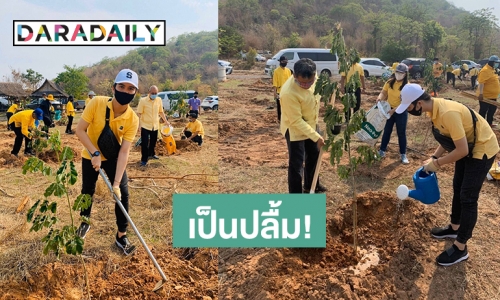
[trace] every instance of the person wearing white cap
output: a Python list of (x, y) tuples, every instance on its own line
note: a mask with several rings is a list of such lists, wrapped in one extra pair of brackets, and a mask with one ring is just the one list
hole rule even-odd
[[(445, 227), (431, 229), (431, 235), (437, 239), (450, 238), (455, 239), (454, 244), (435, 259), (438, 264), (444, 266), (449, 266), (469, 258), (466, 243), (471, 237), (477, 220), (478, 212), (478, 198), (485, 178), (494, 161), (496, 155), (500, 148), (496, 136), (484, 118), (477, 113), (461, 103), (440, 98), (433, 98), (417, 84), (407, 84), (401, 91), (401, 103), (396, 110), (396, 114), (406, 111), (413, 115), (420, 116), (424, 111), (431, 118), (433, 135), (440, 145), (434, 152), (430, 159), (424, 163), (424, 171), (429, 172), (437, 172), (443, 165), (455, 163), (453, 183), (453, 196), (451, 212), (451, 223)], [(450, 152), (443, 156), (446, 151)]]
[[(129, 104), (134, 98), (138, 90), (138, 76), (133, 70), (125, 69), (120, 71), (116, 77), (112, 90), (115, 97), (111, 98), (100, 96), (94, 97), (89, 103), (77, 125), (76, 133), (84, 147), (82, 154), (82, 188), (81, 193), (93, 196), (99, 174), (98, 169), (102, 168), (106, 173), (112, 185), (114, 192), (120, 199), (127, 212), (129, 204), (128, 181), (125, 169), (128, 161), (129, 153), (139, 125), (139, 119)], [(115, 204), (115, 213), (118, 230), (116, 237), (116, 245), (122, 249), (127, 256), (136, 250), (126, 237), (126, 230), (129, 223), (117, 204)], [(84, 218), (76, 233), (83, 239), (90, 228), (89, 220), (92, 205), (86, 209), (81, 211), (80, 215)]]
[(95, 94), (93, 91), (89, 91), (88, 93), (88, 97), (85, 101), (85, 103), (84, 110), (85, 108), (92, 99), (94, 98)]
[(407, 145), (406, 130), (408, 118), (408, 113), (405, 111), (400, 114), (394, 114), (395, 109), (401, 104), (401, 90), (408, 82), (408, 66), (400, 62), (395, 69), (395, 73), (393, 73), (383, 87), (383, 88), (376, 101), (383, 101), (387, 100), (392, 109), (388, 113), (392, 116), (387, 121), (384, 128), (380, 149), (378, 153), (380, 157), (385, 157), (388, 144), (389, 144), (390, 139), (394, 125), (396, 124), (398, 139), (400, 156), (403, 164), (408, 164), (409, 162), (406, 156), (406, 149)]
[(497, 55), (492, 55), (489, 59), (487, 64), (483, 67), (479, 73), (477, 78), (478, 84), (477, 95), (480, 102), (480, 107), (479, 114), (483, 117), (487, 119), (489, 125), (491, 126), (493, 121), (493, 117), (497, 109), (497, 107), (491, 104), (480, 101), (486, 98), (495, 101), (500, 93), (500, 85), (498, 77), (494, 70), (499, 67), (500, 60)]

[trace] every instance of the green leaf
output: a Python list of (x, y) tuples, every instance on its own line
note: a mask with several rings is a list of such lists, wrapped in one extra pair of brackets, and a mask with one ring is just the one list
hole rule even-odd
[(55, 214), (57, 209), (57, 204), (56, 202), (52, 202), (49, 206), (50, 207), (48, 207), (51, 212)]
[(90, 195), (86, 194), (80, 194), (75, 201), (73, 206), (72, 208), (74, 211), (78, 211), (86, 209), (90, 206), (92, 202), (92, 198)]
[(30, 222), (31, 222), (31, 221), (33, 217), (34, 213), (36, 210), (41, 200), (40, 199), (36, 201), (33, 205), (28, 211), (27, 214), (27, 221)]
[(57, 184), (58, 183), (53, 183), (48, 187), (47, 187), (45, 191), (44, 196), (47, 197), (51, 196), (54, 192), (56, 188)]
[(65, 146), (62, 151), (61, 156), (61, 160), (63, 161), (70, 160), (70, 161), (72, 160), (74, 156), (73, 151), (70, 147), (66, 146)]
[(70, 165), (70, 174), (69, 183), (72, 185), (74, 185), (77, 181), (78, 174), (74, 163), (71, 160)]

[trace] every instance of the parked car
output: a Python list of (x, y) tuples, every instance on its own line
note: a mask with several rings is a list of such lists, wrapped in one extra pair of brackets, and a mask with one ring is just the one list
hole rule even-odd
[(226, 74), (228, 75), (232, 73), (233, 69), (233, 67), (229, 61), (219, 60), (218, 59), (218, 64), (219, 66), (223, 66), (227, 69), (224, 70), (226, 70)]
[(2, 112), (7, 111), (10, 106), (9, 102), (6, 98), (0, 97), (0, 112)]
[(218, 110), (218, 96), (208, 96), (202, 101), (201, 106), (204, 110), (212, 109), (213, 110)]
[(478, 66), (479, 64), (481, 68), (483, 67), (488, 63), (489, 59), (490, 58), (487, 58), (483, 59), (477, 62)]
[(75, 100), (77, 101), (73, 101), (74, 109), (77, 110), (83, 110), (85, 107), (85, 100)]
[(255, 61), (263, 62), (267, 60), (266, 57), (262, 56), (264, 55), (258, 54), (257, 54), (255, 58), (257, 60)]
[(456, 61), (452, 63), (452, 67), (455, 69), (460, 68), (464, 63), (468, 65), (469, 69), (470, 69), (473, 67), (477, 68), (481, 68), (482, 67), (480, 64), (473, 62), (475, 61), (467, 60), (459, 60), (461, 61)]
[(423, 69), (422, 65), (424, 64), (425, 60), (425, 58), (407, 58), (401, 61), (401, 63), (403, 63), (407, 65), (409, 69), (409, 74), (412, 78), (417, 79), (419, 79), (423, 77)]
[(293, 67), (295, 62), (303, 58), (309, 58), (316, 63), (317, 74), (325, 73), (329, 76), (334, 75), (339, 73), (338, 59), (336, 54), (330, 53), (330, 49), (316, 48), (286, 48), (288, 49), (283, 49), (276, 53), (271, 59), (267, 60), (265, 68), (265, 74), (271, 75), (271, 70), (277, 68), (279, 65), (279, 61), (278, 61), (281, 56), (285, 56), (288, 61), (287, 67), (293, 71)]
[(376, 58), (361, 58), (360, 60), (360, 64), (363, 68), (364, 70), (364, 74), (365, 78), (372, 76), (380, 77), (385, 73), (389, 72), (390, 73), (389, 67), (384, 64), (380, 59)]
[(162, 100), (163, 109), (166, 111), (170, 111), (172, 107), (176, 104), (178, 99), (178, 95), (177, 94), (181, 93), (181, 92), (186, 94), (187, 96), (186, 101), (194, 96), (194, 90), (190, 90), (186, 91), (169, 91), (159, 92), (158, 95)]
[[(42, 98), (32, 100), (28, 105), (27, 103), (26, 108), (30, 109), (34, 109), (38, 108), (44, 99)], [(62, 105), (60, 101), (56, 100), (55, 100), (51, 102), (51, 103), (55, 110), (62, 110)]]

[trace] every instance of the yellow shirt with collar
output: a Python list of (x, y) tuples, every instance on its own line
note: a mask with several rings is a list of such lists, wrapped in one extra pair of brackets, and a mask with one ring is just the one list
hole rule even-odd
[[(87, 133), (93, 145), (100, 151), (98, 146), (97, 141), (105, 125), (106, 107), (110, 107), (110, 114), (109, 125), (119, 143), (122, 144), (123, 140), (133, 143), (139, 124), (139, 118), (129, 105), (123, 114), (116, 118), (114, 116), (112, 105), (109, 97), (103, 96), (95, 96), (90, 102), (82, 114), (82, 119), (90, 124), (87, 129)], [(82, 149), (82, 157), (90, 160), (91, 158), (86, 148)], [(103, 156), (102, 156), (102, 161), (107, 159)]]
[(438, 62), (438, 63), (433, 64), (433, 76), (436, 77), (440, 77), (442, 75), (443, 71), (443, 66), (442, 64)]
[(141, 98), (138, 105), (137, 109), (137, 113), (141, 114), (140, 119), (140, 123), (141, 127), (147, 130), (154, 131), (159, 129), (159, 113), (163, 111), (162, 100), (160, 97), (156, 97), (156, 99), (152, 100), (150, 99), (149, 94), (148, 96)]
[(75, 114), (75, 110), (72, 102), (70, 101), (68, 101), (68, 103), (66, 105), (67, 116), (73, 116), (74, 118)]
[[(469, 109), (464, 105), (454, 101), (441, 98), (433, 98), (433, 110), (431, 115), (431, 119), (435, 127), (444, 135), (450, 137), (455, 141), (459, 140), (466, 136), (468, 143), (472, 143), (474, 139), (474, 131), (472, 117)], [(481, 159), (485, 153), (489, 159), (496, 154), (500, 150), (496, 136), (486, 120), (474, 111), (477, 118), (476, 127), (476, 140), (473, 152), (473, 158)]]
[[(362, 66), (358, 63), (354, 63), (356, 64), (352, 65), (347, 74), (346, 80), (345, 82), (347, 86), (347, 83), (351, 77), (352, 76), (357, 72), (359, 73), (360, 78), (363, 77), (364, 77), (364, 70)], [(341, 72), (340, 76), (345, 76), (345, 72)]]
[(96, 97), (95, 95), (94, 98), (91, 99), (89, 96), (85, 101), (85, 107), (87, 107), (90, 101)]
[(383, 89), (383, 90), (387, 92), (388, 97), (387, 98), (388, 103), (390, 104), (391, 108), (395, 108), (399, 106), (401, 102), (401, 98), (400, 97), (401, 93), (400, 89), (403, 82), (404, 81), (399, 81), (395, 80), (393, 87), (392, 89), (390, 86), (390, 80), (384, 84)]
[(450, 72), (449, 73), (453, 72), (454, 68), (453, 70), (453, 66), (449, 65), (446, 67), (446, 72)]
[(470, 70), (469, 69), (468, 65), (465, 63), (462, 65), (462, 69), (466, 71)]
[(7, 111), (7, 113), (13, 113), (13, 114), (17, 112), (19, 107), (18, 105), (14, 103), (14, 104), (11, 105)]
[(459, 69), (455, 69), (451, 72), (456, 76), (460, 76), (461, 72), (461, 70)]
[(9, 120), (9, 124), (14, 124), (15, 127), (21, 127), (21, 131), (24, 136), (28, 136), (29, 134), (29, 130), (28, 132), (29, 127), (34, 128), (35, 128), (35, 120), (33, 117), (34, 110), (26, 110), (14, 114)]
[[(487, 63), (481, 70), (478, 75), (477, 80), (479, 84), (484, 84), (483, 93), (483, 97), (487, 99), (496, 99), (500, 93), (500, 83), (498, 77), (499, 76), (495, 74), (495, 70), (490, 66)], [(479, 87), (475, 93), (479, 96)]]
[(290, 141), (299, 141), (309, 139), (315, 142), (321, 137), (319, 133), (315, 131), (318, 120), (320, 101), (320, 95), (314, 95), (315, 82), (308, 90), (301, 87), (295, 82), (295, 78), (292, 76), (286, 81), (281, 90), (280, 98), (282, 111), (280, 130), (284, 136), (287, 130), (289, 131)]
[(202, 123), (197, 118), (194, 122), (190, 122), (186, 125), (186, 129), (193, 133), (198, 132), (198, 136), (199, 134), (203, 139), (204, 137), (204, 129)]
[(470, 76), (477, 76), (479, 73), (479, 69), (475, 68), (474, 68), (470, 70), (469, 73)]
[(288, 67), (283, 68), (280, 66), (274, 70), (273, 77), (273, 87), (277, 87), (277, 93), (279, 94), (281, 90), (282, 87), (287, 80), (288, 78), (292, 76), (291, 71)]

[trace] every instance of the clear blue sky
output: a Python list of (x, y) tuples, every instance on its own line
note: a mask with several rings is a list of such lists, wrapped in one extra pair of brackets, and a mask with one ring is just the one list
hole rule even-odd
[(123, 0), (42, 0), (0, 0), (0, 81), (10, 74), (10, 67), (24, 72), (30, 67), (49, 79), (55, 78), (63, 69), (63, 65), (79, 66), (93, 64), (100, 61), (104, 56), (113, 57), (120, 56), (135, 47), (88, 47), (16, 47), (12, 46), (13, 34), (13, 20), (166, 20), (166, 40), (184, 33), (216, 30), (218, 26), (218, 0), (212, 0), (143, 0), (139, 1)]

